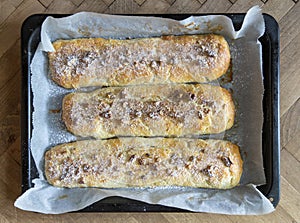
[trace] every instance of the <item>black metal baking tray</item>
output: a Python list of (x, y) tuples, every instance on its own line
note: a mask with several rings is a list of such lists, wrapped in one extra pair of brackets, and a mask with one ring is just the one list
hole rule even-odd
[[(279, 30), (278, 25), (274, 18), (264, 13), (264, 18), (266, 27), (264, 35), (259, 39), (262, 44), (264, 85), (265, 89), (263, 100), (263, 105), (264, 119), (262, 135), (263, 141), (263, 156), (266, 179), (266, 184), (258, 187), (258, 188), (272, 203), (275, 208), (279, 202), (280, 190), (280, 141), (279, 98)], [(22, 78), (21, 126), (21, 141), (22, 163), (22, 192), (25, 192), (29, 188), (33, 187), (32, 180), (38, 176), (34, 161), (31, 155), (31, 147), (30, 143), (32, 127), (32, 113), (33, 109), (32, 100), (30, 64), (40, 39), (40, 33), (41, 25), (47, 16), (60, 17), (68, 16), (65, 14), (36, 14), (27, 18), (23, 23), (21, 32)], [(153, 205), (133, 200), (117, 197), (110, 197), (93, 204), (80, 211), (85, 212), (176, 212), (185, 210), (158, 205)], [(231, 18), (236, 30), (241, 27), (245, 14), (222, 14)], [(182, 14), (178, 15), (170, 14), (152, 15), (153, 16), (163, 17), (181, 20), (193, 15), (193, 16), (206, 15), (204, 14)]]

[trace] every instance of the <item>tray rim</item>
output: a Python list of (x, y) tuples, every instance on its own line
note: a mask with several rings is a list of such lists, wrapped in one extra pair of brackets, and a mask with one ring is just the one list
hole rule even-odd
[[(21, 145), (22, 167), (22, 193), (33, 186), (31, 170), (36, 167), (32, 158), (30, 148), (31, 130), (32, 128), (31, 117), (33, 109), (32, 102), (32, 97), (30, 77), (31, 75), (29, 67), (33, 54), (29, 49), (29, 44), (34, 33), (39, 31), (42, 23), (47, 16), (60, 17), (64, 17), (72, 14), (33, 14), (26, 18), (22, 24), (21, 33), (21, 50), (22, 64), (21, 117)], [(268, 197), (275, 208), (278, 204), (280, 197), (280, 125), (279, 86), (279, 27), (277, 22), (271, 15), (263, 13), (266, 25), (266, 31), (264, 35), (268, 32), (268, 36), (272, 41), (270, 42), (271, 58), (271, 89), (272, 113), (270, 118), (272, 126), (272, 137), (271, 142), (273, 151), (269, 151), (272, 166), (271, 171), (272, 171), (271, 182), (267, 182), (267, 185), (258, 186), (261, 191), (268, 190), (264, 195)], [(102, 211), (107, 212), (114, 211), (119, 212), (128, 211), (140, 212), (138, 211), (155, 212), (159, 211), (174, 212), (187, 212), (189, 211), (176, 208), (159, 205), (148, 204), (143, 202), (121, 198), (128, 201), (131, 206), (130, 208), (127, 207), (128, 203), (124, 203), (126, 206), (110, 203), (113, 206), (109, 209), (105, 208), (100, 209), (92, 205), (78, 212), (89, 212)], [(183, 19), (192, 16), (219, 15), (225, 15), (232, 19), (237, 16), (244, 18), (245, 13), (186, 13), (184, 14), (119, 14), (117, 15), (138, 16), (148, 16), (163, 17), (177, 19)], [(133, 205), (139, 206), (134, 208)]]

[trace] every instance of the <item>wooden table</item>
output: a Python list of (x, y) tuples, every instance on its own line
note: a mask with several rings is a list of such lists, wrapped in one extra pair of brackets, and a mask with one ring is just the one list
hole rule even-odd
[[(221, 222), (225, 223), (238, 222), (300, 222), (300, 152), (299, 148), (300, 142), (300, 71), (299, 67), (300, 61), (300, 25), (300, 3), (296, 0), (183, 0), (129, 0), (125, 1), (119, 0), (38, 0), (0, 0), (0, 100), (1, 104), (0, 113), (0, 222), (116, 222), (194, 222), (198, 221), (205, 222)], [(246, 12), (252, 5), (260, 5), (265, 13), (272, 15), (279, 23), (281, 34), (280, 52), (281, 56), (281, 79), (280, 83), (281, 99), (280, 113), (281, 119), (281, 199), (276, 211), (268, 215), (252, 217), (246, 216), (231, 216), (200, 213), (87, 213), (77, 213), (58, 215), (45, 215), (18, 210), (12, 205), (21, 192), (20, 115), (21, 66), (20, 61), (20, 33), (21, 25), (25, 18), (32, 14), (39, 13), (73, 13), (81, 11), (92, 11), (106, 13), (180, 13)]]

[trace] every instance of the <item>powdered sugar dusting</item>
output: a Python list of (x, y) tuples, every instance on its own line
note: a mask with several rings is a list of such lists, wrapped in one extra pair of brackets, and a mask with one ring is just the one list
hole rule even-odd
[(69, 130), (75, 134), (86, 137), (91, 136), (98, 138), (105, 138), (117, 136), (177, 136), (207, 134), (208, 133), (219, 133), (232, 126), (227, 119), (233, 120), (234, 107), (230, 98), (226, 98), (221, 87), (216, 86), (206, 85), (151, 85), (149, 86), (121, 87), (111, 87), (98, 90), (91, 93), (78, 93), (67, 96), (64, 105), (64, 120)]
[[(199, 35), (197, 36), (168, 36), (160, 38), (153, 38), (126, 40), (119, 41), (117, 40), (93, 39), (81, 39), (68, 42), (62, 41), (57, 42), (56, 52), (49, 53), (50, 57), (49, 63), (53, 79), (63, 85), (65, 81), (66, 86), (71, 85), (77, 87), (81, 87), (93, 85), (106, 85), (113, 86), (127, 84), (174, 82), (203, 82), (214, 79), (226, 71), (229, 61), (229, 52), (226, 46), (228, 44), (222, 38), (212, 35)], [(179, 69), (182, 77), (176, 77)]]
[(46, 169), (47, 179), (55, 185), (65, 187), (123, 187), (145, 187), (162, 186), (166, 185), (171, 186), (187, 186), (198, 187), (196, 186), (226, 188), (232, 186), (231, 177), (235, 178), (240, 173), (240, 159), (235, 147), (231, 143), (220, 140), (208, 140), (208, 141), (188, 139), (167, 139), (161, 138), (157, 139), (135, 138), (119, 138), (121, 139), (103, 140), (82, 141), (54, 148), (46, 154)]

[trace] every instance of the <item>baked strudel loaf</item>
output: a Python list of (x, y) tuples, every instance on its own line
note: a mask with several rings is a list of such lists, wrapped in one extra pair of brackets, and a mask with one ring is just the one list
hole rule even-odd
[(63, 100), (62, 111), (62, 118), (68, 130), (74, 134), (83, 137), (108, 138), (118, 136), (181, 136), (219, 133), (231, 128), (234, 122), (235, 109), (231, 95), (227, 90), (222, 87), (204, 84), (171, 84), (167, 85), (145, 85), (121, 87), (112, 87), (104, 88), (88, 93), (81, 93), (77, 92), (66, 95)]
[(216, 79), (226, 72), (230, 63), (230, 53), (228, 44), (223, 36), (211, 34), (203, 35), (165, 36), (154, 38), (146, 38), (123, 40), (97, 38), (65, 40), (58, 40), (53, 43), (56, 52), (48, 52), (49, 60), (49, 65), (52, 79), (58, 84), (66, 88), (75, 88), (91, 86), (114, 86), (144, 84), (182, 83), (193, 82), (206, 82)]
[(182, 186), (225, 189), (234, 187), (239, 183), (242, 172), (242, 160), (240, 155), (238, 146), (227, 141), (219, 140), (186, 139), (182, 138), (143, 138), (136, 137), (132, 138), (124, 138), (104, 140), (89, 140), (59, 145), (54, 147), (45, 153), (45, 174), (49, 183), (55, 186), (72, 188), (75, 187), (94, 187), (109, 188), (132, 187)]

